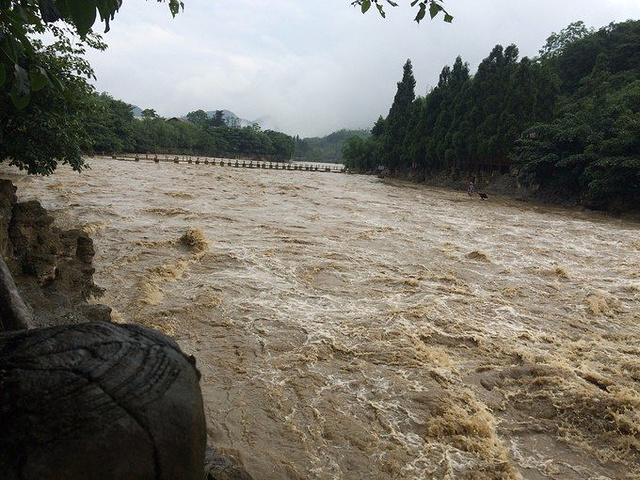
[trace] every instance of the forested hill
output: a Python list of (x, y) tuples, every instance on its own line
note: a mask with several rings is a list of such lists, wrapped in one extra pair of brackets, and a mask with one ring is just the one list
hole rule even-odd
[(174, 118), (166, 119), (157, 115), (153, 109), (143, 109), (140, 118), (134, 118), (131, 106), (104, 93), (100, 94), (92, 93), (87, 98), (88, 106), (82, 111), (83, 123), (88, 145), (85, 146), (85, 151), (111, 154), (123, 152), (140, 153), (162, 153), (252, 158), (258, 158), (282, 161), (291, 159), (294, 151), (294, 138), (288, 135), (271, 130), (262, 130), (258, 124), (243, 125), (240, 119), (231, 112), (224, 110), (209, 112), (201, 110), (189, 112), (185, 118)]
[(540, 51), (539, 57), (518, 59), (519, 54), (517, 46), (495, 46), (472, 76), (467, 65), (459, 56), (452, 65), (442, 69), (437, 86), (424, 97), (416, 97), (414, 93), (415, 81), (410, 60), (405, 64), (394, 100), (386, 118), (380, 117), (373, 128), (371, 139), (352, 137), (345, 142), (343, 154), (348, 168), (358, 171), (374, 171), (382, 165), (393, 175), (426, 178), (432, 175), (445, 173), (465, 177), (495, 170), (511, 171), (522, 184), (573, 199), (590, 208), (618, 210), (637, 208), (640, 202), (640, 21), (627, 21), (595, 30), (586, 28), (582, 22), (573, 23), (559, 33), (552, 34)]
[(345, 140), (353, 136), (356, 136), (365, 139), (371, 136), (369, 130), (354, 130), (342, 129), (323, 137), (295, 138), (295, 146), (294, 159), (304, 161), (335, 163), (343, 163), (342, 152), (342, 147)]

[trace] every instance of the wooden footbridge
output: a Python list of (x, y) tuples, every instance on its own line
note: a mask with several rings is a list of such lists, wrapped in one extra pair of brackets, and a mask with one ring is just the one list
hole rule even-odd
[(304, 162), (277, 162), (261, 160), (235, 159), (204, 157), (197, 157), (181, 155), (165, 155), (143, 154), (138, 155), (126, 154), (121, 155), (113, 155), (109, 158), (122, 161), (147, 162), (161, 163), (162, 162), (169, 162), (179, 164), (187, 164), (206, 165), (239, 168), (267, 169), (272, 170), (307, 171), (315, 172), (346, 173), (347, 171), (343, 164), (336, 164)]

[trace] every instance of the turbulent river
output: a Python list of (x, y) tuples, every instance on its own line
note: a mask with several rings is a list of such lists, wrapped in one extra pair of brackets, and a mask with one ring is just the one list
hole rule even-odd
[(186, 352), (197, 357), (211, 441), (237, 460), (257, 479), (314, 479), (547, 478), (568, 479), (637, 478), (640, 466), (640, 225), (584, 212), (558, 210), (491, 196), (487, 201), (458, 192), (346, 174), (93, 159), (81, 175), (63, 167), (50, 178), (30, 178), (4, 165), (1, 174), (16, 183), (20, 200), (38, 199), (55, 214), (58, 226), (84, 228), (95, 240), (95, 282), (107, 291), (96, 301), (113, 307), (113, 321), (142, 323), (174, 336)]

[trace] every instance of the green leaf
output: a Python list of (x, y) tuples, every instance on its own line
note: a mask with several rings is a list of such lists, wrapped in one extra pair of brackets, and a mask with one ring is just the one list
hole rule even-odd
[(75, 24), (81, 37), (84, 37), (91, 29), (96, 20), (97, 13), (96, 10), (97, 6), (95, 0), (70, 0), (71, 8), (71, 14)]
[(30, 94), (25, 95), (21, 95), (17, 94), (12, 88), (12, 91), (10, 95), (12, 102), (16, 108), (20, 110), (23, 109), (29, 104), (30, 100)]
[(426, 7), (424, 3), (422, 3), (416, 16), (415, 19), (416, 22), (420, 22), (425, 16), (426, 12)]
[(36, 67), (30, 72), (29, 77), (32, 91), (38, 91), (45, 87), (49, 83), (49, 79), (45, 71), (42, 67)]
[(54, 75), (50, 75), (49, 78), (53, 87), (59, 91), (64, 93), (66, 91), (63, 84), (62, 83), (59, 78)]
[(114, 18), (115, 14), (119, 9), (122, 3), (122, 0), (98, 0), (97, 3), (98, 12), (99, 12), (101, 20), (105, 23), (105, 33), (109, 31), (110, 27), (109, 22)]
[(367, 12), (371, 6), (371, 0), (363, 0), (362, 4), (361, 5), (361, 10), (363, 14)]
[(43, 21), (48, 23), (57, 21), (60, 18), (54, 4), (53, 0), (39, 0), (39, 10)]
[(19, 16), (23, 23), (27, 23), (28, 19), (27, 17), (27, 13), (26, 9), (22, 6), (17, 4), (14, 8), (14, 10)]
[(447, 13), (445, 13), (444, 17), (444, 21), (448, 23), (451, 23), (453, 20), (453, 16)]
[(382, 6), (383, 5), (377, 4), (376, 5), (376, 6), (379, 12), (382, 17), (382, 18), (386, 18), (386, 15)]
[[(172, 15), (174, 17), (178, 14), (180, 10), (184, 10), (184, 4), (182, 1), (176, 0), (170, 0), (169, 3), (169, 8)], [(163, 0), (158, 0), (159, 2)]]
[(0, 43), (0, 54), (4, 54), (10, 62), (17, 63), (17, 50), (14, 43), (10, 44), (8, 42)]
[(12, 93), (11, 98), (12, 102), (17, 109), (21, 110), (27, 107), (30, 101), (30, 95), (25, 96), (21, 96), (13, 95)]
[(76, 28), (80, 36), (83, 37), (87, 34), (95, 22), (97, 5), (96, 0), (56, 0), (56, 7), (62, 17), (70, 21)]
[(434, 2), (432, 2), (429, 7), (430, 15), (431, 19), (432, 19), (442, 10), (443, 10), (442, 6)]

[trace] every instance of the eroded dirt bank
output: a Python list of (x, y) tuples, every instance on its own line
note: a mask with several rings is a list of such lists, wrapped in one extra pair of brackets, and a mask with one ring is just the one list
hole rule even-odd
[[(21, 297), (26, 302), (25, 322), (31, 326), (50, 326), (100, 320), (108, 322), (111, 310), (107, 306), (87, 303), (87, 298), (99, 296), (103, 291), (93, 282), (94, 269), (92, 263), (95, 251), (92, 240), (86, 232), (78, 229), (61, 229), (54, 225), (54, 219), (37, 200), (17, 202), (16, 187), (6, 180), (0, 179), (0, 254), (6, 263), (7, 273), (18, 283)], [(0, 332), (4, 323), (0, 322)]]
[(113, 307), (113, 318), (155, 326), (175, 336), (185, 351), (196, 356), (202, 373), (210, 437), (228, 453), (235, 455), (256, 478), (380, 479), (403, 478), (632, 478), (640, 468), (640, 249), (638, 224), (587, 213), (532, 206), (493, 196), (486, 203), (463, 193), (413, 185), (388, 185), (373, 177), (321, 173), (231, 169), (218, 166), (133, 163), (93, 159), (91, 169), (80, 175), (63, 169), (50, 178), (27, 178), (3, 165), (1, 172), (18, 186), (22, 199), (39, 198), (63, 226), (79, 225), (95, 239), (95, 281), (107, 291), (100, 301)]

